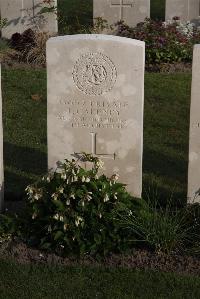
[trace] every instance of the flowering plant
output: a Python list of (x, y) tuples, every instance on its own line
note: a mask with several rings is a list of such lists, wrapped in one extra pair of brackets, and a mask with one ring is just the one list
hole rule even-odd
[[(104, 255), (112, 251), (119, 251), (125, 245), (124, 238), (125, 238), (112, 217), (112, 212), (121, 204), (131, 202), (132, 198), (126, 190), (124, 185), (118, 182), (118, 175), (114, 174), (109, 178), (104, 175), (99, 175), (99, 169), (103, 167), (103, 162), (98, 158), (88, 154), (83, 153), (71, 161), (65, 159), (64, 163), (58, 162), (58, 166), (55, 172), (51, 171), (37, 183), (26, 188), (30, 210), (27, 228), (27, 237), (31, 243), (45, 249), (51, 249), (67, 254), (71, 253), (79, 255), (88, 254), (99, 254)], [(87, 170), (82, 164), (88, 164)]]
[(116, 25), (116, 30), (115, 34), (121, 36), (127, 37), (144, 41), (146, 45), (146, 61), (147, 65), (154, 64), (166, 63), (187, 62), (191, 62), (192, 60), (193, 45), (200, 42), (200, 33), (199, 29), (189, 22), (185, 24), (181, 23), (179, 19), (177, 17), (173, 20), (165, 22), (159, 21), (155, 21), (150, 19), (146, 19), (144, 23), (139, 23), (135, 28), (131, 28), (123, 22), (118, 22)]

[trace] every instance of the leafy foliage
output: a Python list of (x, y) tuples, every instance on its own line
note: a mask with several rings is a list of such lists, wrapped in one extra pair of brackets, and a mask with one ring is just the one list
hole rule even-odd
[(13, 217), (11, 217), (4, 215), (0, 214), (0, 244), (6, 242), (10, 240), (13, 233), (17, 231), (16, 230), (15, 221)]
[(165, 22), (148, 19), (144, 22), (138, 24), (135, 28), (131, 28), (123, 22), (118, 22), (116, 25), (116, 33), (117, 35), (140, 40), (144, 41), (146, 45), (146, 61), (147, 65), (152, 64), (182, 62), (192, 62), (193, 44), (199, 43), (200, 37), (200, 32), (192, 23), (182, 24), (176, 17), (173, 21)]
[[(120, 251), (126, 247), (125, 241), (126, 239), (116, 224), (112, 216), (112, 211), (122, 205), (128, 206), (132, 204), (132, 198), (126, 190), (124, 185), (117, 182), (119, 176), (115, 173), (110, 179), (104, 175), (98, 175), (99, 170), (102, 166), (102, 161), (95, 157), (83, 153), (77, 160), (73, 159), (72, 161), (67, 160), (63, 163), (58, 162), (58, 167), (55, 172), (51, 172), (39, 182), (32, 186), (28, 186), (26, 190), (28, 195), (29, 203), (29, 216), (27, 226), (26, 237), (32, 245), (34, 244), (44, 249), (52, 249), (63, 253), (80, 255), (87, 254), (99, 254), (104, 255), (113, 251)], [(89, 169), (85, 169), (81, 167), (82, 163), (89, 163)]]

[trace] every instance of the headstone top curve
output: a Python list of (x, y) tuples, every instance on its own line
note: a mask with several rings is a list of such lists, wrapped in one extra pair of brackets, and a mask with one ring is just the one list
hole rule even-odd
[(105, 41), (114, 41), (124, 43), (133, 44), (137, 46), (140, 46), (145, 47), (145, 42), (139, 40), (123, 37), (116, 36), (112, 35), (98, 34), (77, 34), (75, 35), (66, 35), (62, 36), (52, 37), (47, 41), (47, 44), (57, 42), (62, 42), (68, 40), (72, 41), (75, 40), (91, 40), (96, 41), (94, 40)]

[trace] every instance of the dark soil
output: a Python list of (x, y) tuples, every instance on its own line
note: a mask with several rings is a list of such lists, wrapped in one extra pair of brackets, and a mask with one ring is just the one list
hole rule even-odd
[(192, 257), (176, 255), (156, 254), (148, 251), (142, 250), (134, 250), (131, 254), (125, 255), (112, 255), (104, 259), (100, 262), (89, 256), (79, 260), (75, 258), (66, 258), (60, 257), (54, 254), (51, 254), (27, 247), (27, 245), (20, 242), (15, 241), (11, 241), (7, 243), (1, 244), (0, 249), (0, 259), (13, 259), (17, 262), (24, 264), (28, 264), (32, 263), (37, 264), (58, 265), (69, 266), (75, 266), (79, 265), (86, 266), (95, 266), (118, 267), (128, 268), (135, 269), (148, 269), (165, 272), (175, 272), (181, 274), (185, 274), (200, 275), (200, 259)]
[(161, 63), (163, 64), (158, 64), (146, 65), (146, 70), (147, 72), (160, 73), (168, 73), (185, 72), (191, 72), (192, 70), (192, 64), (190, 63)]

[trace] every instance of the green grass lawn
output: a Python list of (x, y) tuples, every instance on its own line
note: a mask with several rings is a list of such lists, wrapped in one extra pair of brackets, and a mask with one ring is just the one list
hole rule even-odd
[(24, 299), (28, 298), (35, 299), (83, 299), (95, 298), (108, 299), (126, 299), (130, 298), (135, 299), (139, 298), (152, 299), (163, 298), (184, 299), (200, 298), (200, 278), (198, 277), (176, 275), (159, 272), (130, 270), (126, 269), (115, 269), (99, 267), (98, 268), (74, 267), (51, 267), (35, 265), (21, 265), (13, 263), (9, 261), (4, 261), (0, 260), (0, 299)]
[[(143, 169), (144, 193), (147, 191), (152, 196), (154, 196), (155, 190), (155, 184), (161, 199), (168, 199), (171, 193), (174, 193), (174, 198), (179, 199), (183, 202), (186, 197), (188, 144), (189, 118), (190, 90), (191, 78), (191, 74), (146, 74), (145, 81), (145, 100), (144, 143), (144, 162)], [(46, 70), (3, 70), (3, 80), (2, 84), (3, 90), (4, 142), (5, 174), (5, 186), (6, 198), (15, 198), (21, 195), (26, 185), (35, 180), (47, 170), (47, 156), (46, 133), (47, 129), (46, 118)], [(41, 101), (36, 101), (30, 97), (35, 94), (41, 95)]]

